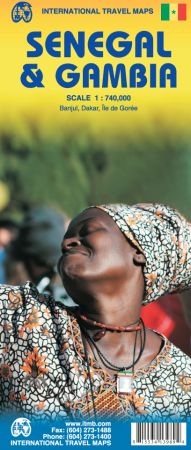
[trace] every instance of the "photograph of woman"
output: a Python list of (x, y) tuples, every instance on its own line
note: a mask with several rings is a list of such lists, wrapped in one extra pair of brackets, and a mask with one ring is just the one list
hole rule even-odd
[(48, 295), (42, 296), (31, 282), (19, 287), (1, 286), (0, 292), (1, 332), (1, 358), (0, 362), (1, 398), (0, 405), (1, 413), (13, 412), (26, 413), (28, 417), (53, 419), (57, 417), (94, 418), (107, 416), (112, 418), (151, 417), (161, 418), (165, 417), (176, 418), (189, 416), (191, 411), (191, 359), (172, 344), (163, 336), (145, 327), (140, 315), (141, 306), (152, 302), (163, 294), (188, 289), (191, 285), (191, 225), (175, 210), (159, 204), (140, 204), (132, 206), (117, 204), (87, 208), (71, 221), (62, 242), (62, 254), (58, 263), (58, 269), (67, 292), (77, 305), (68, 309)]

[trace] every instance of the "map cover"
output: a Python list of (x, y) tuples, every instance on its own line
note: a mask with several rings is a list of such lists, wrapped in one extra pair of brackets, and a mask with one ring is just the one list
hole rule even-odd
[[(44, 204), (63, 211), (68, 218), (72, 218), (89, 205), (113, 203), (159, 203), (166, 204), (178, 210), (189, 219), (191, 218), (191, 129), (190, 125), (191, 109), (191, 81), (190, 36), (191, 6), (189, 0), (178, 0), (171, 3), (166, 0), (36, 0), (18, 2), (11, 0), (1, 2), (0, 9), (1, 74), (0, 93), (0, 209), (2, 218), (8, 217), (19, 221), (29, 206)], [(78, 447), (122, 449), (155, 447), (175, 448), (179, 447), (190, 448), (191, 440), (190, 419), (159, 422), (135, 421), (113, 422), (110, 417), (101, 419), (97, 422), (93, 419), (82, 422), (72, 420), (38, 424), (23, 414), (13, 411), (11, 415), (0, 418), (0, 449), (5, 450), (19, 447), (32, 448)], [(0, 366), (1, 379), (7, 376), (6, 367)], [(187, 332), (179, 329), (179, 337)]]

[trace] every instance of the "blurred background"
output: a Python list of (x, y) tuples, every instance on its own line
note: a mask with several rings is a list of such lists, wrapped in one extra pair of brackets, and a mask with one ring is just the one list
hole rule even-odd
[(132, 133), (124, 129), (120, 134), (120, 128), (114, 133), (95, 133), (86, 127), (75, 124), (75, 129), (60, 129), (50, 135), (43, 134), (35, 123), (24, 123), (25, 133), (3, 129), (0, 135), (0, 203), (1, 215), (20, 219), (29, 207), (40, 204), (46, 204), (63, 211), (70, 217), (76, 214), (83, 208), (92, 204), (111, 202), (125, 202), (130, 204), (143, 201), (148, 202), (152, 201), (166, 203), (178, 209), (190, 219), (191, 209), (190, 205), (191, 193), (190, 175), (191, 171), (191, 142), (189, 134), (173, 129), (166, 129), (164, 125), (157, 120), (152, 125), (151, 130), (140, 127)]

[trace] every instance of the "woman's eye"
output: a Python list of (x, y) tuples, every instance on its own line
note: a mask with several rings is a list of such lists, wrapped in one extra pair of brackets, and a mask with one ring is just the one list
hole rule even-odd
[(80, 234), (81, 236), (85, 236), (101, 231), (99, 232), (104, 231), (106, 230), (101, 226), (95, 225), (96, 226), (90, 225), (88, 226), (86, 226), (81, 229)]
[(89, 234), (95, 231), (95, 229), (91, 227), (85, 226), (87, 227), (83, 227), (80, 233), (82, 236), (88, 235)]

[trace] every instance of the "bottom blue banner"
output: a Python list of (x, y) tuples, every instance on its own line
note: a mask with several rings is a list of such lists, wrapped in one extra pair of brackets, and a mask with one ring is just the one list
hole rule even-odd
[(30, 450), (46, 448), (67, 448), (71, 447), (76, 449), (80, 447), (85, 448), (87, 447), (96, 449), (101, 448), (109, 448), (113, 450), (136, 448), (140, 447), (144, 449), (149, 447), (156, 448), (173, 448), (182, 447), (185, 449), (191, 449), (191, 423), (189, 418), (183, 422), (179, 421), (154, 422), (114, 422), (106, 419), (95, 421), (76, 421), (64, 420), (48, 422), (37, 422), (23, 416), (21, 417), (10, 416), (8, 417), (1, 417), (0, 424), (0, 449), (4, 450), (8, 450), (19, 447), (24, 447)]

